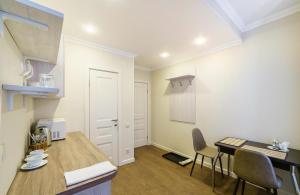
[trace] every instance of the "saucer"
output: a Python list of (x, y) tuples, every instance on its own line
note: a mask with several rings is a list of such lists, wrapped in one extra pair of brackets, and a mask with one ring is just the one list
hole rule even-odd
[(49, 162), (46, 160), (41, 160), (39, 164), (37, 164), (34, 166), (33, 166), (28, 163), (23, 164), (20, 169), (25, 171), (28, 170), (33, 170), (41, 167), (47, 164)]
[(45, 151), (42, 149), (38, 150), (35, 150), (30, 152), (29, 155), (40, 155), (44, 153)]
[(25, 159), (23, 160), (27, 162), (30, 161), (41, 159), (41, 160), (47, 158), (48, 156), (48, 154), (44, 153), (43, 154), (39, 155), (41, 154), (31, 155), (27, 155)]

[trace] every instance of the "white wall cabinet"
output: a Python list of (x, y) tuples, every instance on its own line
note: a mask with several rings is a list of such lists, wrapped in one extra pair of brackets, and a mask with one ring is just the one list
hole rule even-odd
[(61, 13), (27, 0), (0, 0), (0, 38), (3, 38), (4, 28), (8, 30), (24, 58), (24, 65), (26, 60), (30, 60), (30, 64), (32, 65), (33, 75), (27, 82), (39, 82), (39, 74), (52, 74), (54, 77), (54, 87), (49, 89), (37, 86), (19, 86), (12, 83), (2, 85), (3, 90), (6, 90), (8, 97), (7, 103), (9, 110), (13, 110), (13, 97), (18, 94), (30, 96), (37, 98), (45, 98), (54, 97), (59, 98), (64, 96), (64, 44), (62, 34), (62, 27), (64, 15)]

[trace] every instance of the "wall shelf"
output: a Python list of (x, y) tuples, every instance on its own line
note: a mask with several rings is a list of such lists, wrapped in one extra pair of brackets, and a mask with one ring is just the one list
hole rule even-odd
[(61, 13), (45, 7), (31, 1), (25, 0), (0, 0), (0, 36), (3, 35), (4, 25), (6, 26), (20, 50), (24, 57), (31, 59), (41, 59), (42, 61), (46, 61), (52, 64), (56, 64), (57, 60), (60, 40), (61, 36), (63, 20), (64, 15)]
[(11, 111), (13, 110), (13, 102), (14, 96), (18, 94), (35, 97), (40, 98), (46, 98), (52, 96), (50, 95), (55, 95), (59, 93), (59, 89), (57, 88), (36, 87), (30, 86), (23, 86), (15, 85), (3, 84), (2, 87), (3, 90), (6, 90), (7, 94), (7, 102), (8, 110)]
[(178, 81), (180, 84), (181, 87), (182, 85), (182, 81), (184, 80), (188, 80), (190, 84), (190, 86), (192, 81), (195, 77), (195, 75), (187, 74), (185, 75), (183, 75), (171, 77), (166, 78), (166, 80), (170, 81), (170, 82), (173, 88), (175, 84), (174, 83)]

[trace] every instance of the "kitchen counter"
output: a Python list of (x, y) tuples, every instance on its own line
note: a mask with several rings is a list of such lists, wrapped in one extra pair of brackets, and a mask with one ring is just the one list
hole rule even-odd
[[(14, 180), (9, 190), (8, 195), (52, 195), (57, 194), (61, 195), (72, 194), (88, 190), (94, 188), (103, 184), (108, 183), (110, 188), (110, 180), (116, 175), (117, 171), (111, 172), (102, 176), (98, 177), (67, 187), (64, 176), (64, 172), (78, 169), (90, 166), (97, 163), (103, 162), (108, 160), (108, 158), (80, 132), (75, 132), (71, 133), (68, 133), (66, 139), (52, 142), (52, 146), (48, 148), (47, 152), (49, 155), (47, 159), (48, 160), (48, 164), (41, 168), (31, 171), (24, 172), (22, 171), (18, 171)], [(111, 189), (105, 189), (106, 193)]]

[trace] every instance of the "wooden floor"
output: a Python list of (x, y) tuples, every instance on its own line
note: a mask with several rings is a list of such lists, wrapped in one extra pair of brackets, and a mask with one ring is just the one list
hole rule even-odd
[[(211, 169), (204, 167), (201, 169), (199, 165), (196, 165), (192, 177), (189, 176), (191, 168), (191, 164), (185, 167), (182, 167), (161, 157), (166, 151), (157, 148), (153, 146), (145, 146), (135, 150), (135, 162), (124, 166), (119, 167), (117, 176), (113, 179), (112, 192), (113, 195), (185, 195), (200, 195), (220, 194), (229, 195), (233, 194), (233, 190), (235, 185), (235, 180), (226, 176), (224, 178), (218, 173), (216, 177), (216, 193), (212, 193), (211, 182)], [(246, 184), (245, 195), (262, 195), (267, 193), (262, 190)]]

